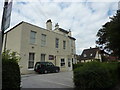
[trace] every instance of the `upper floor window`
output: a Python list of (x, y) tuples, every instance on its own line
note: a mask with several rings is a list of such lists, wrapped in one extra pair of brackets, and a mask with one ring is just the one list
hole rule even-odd
[(90, 54), (90, 56), (93, 56), (93, 54)]
[(35, 43), (36, 36), (36, 32), (35, 31), (31, 31), (30, 34), (30, 43), (33, 44)]
[(71, 47), (73, 47), (73, 40), (71, 40)]
[(45, 46), (46, 44), (46, 36), (47, 35), (43, 34), (41, 36), (41, 46)]
[(63, 41), (63, 49), (66, 49), (66, 41)]
[(59, 40), (60, 39), (56, 38), (55, 42), (56, 46), (55, 44), (56, 48), (59, 48)]
[(85, 55), (84, 53), (84, 57), (87, 57), (86, 53)]
[(72, 54), (74, 54), (74, 50), (72, 48), (71, 50)]

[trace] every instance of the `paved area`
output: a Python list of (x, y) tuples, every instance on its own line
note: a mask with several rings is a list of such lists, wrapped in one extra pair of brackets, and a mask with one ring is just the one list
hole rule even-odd
[(22, 75), (22, 80), (21, 84), (22, 88), (74, 88), (73, 77), (73, 72), (58, 72), (60, 73), (56, 73), (42, 74), (36, 74)]

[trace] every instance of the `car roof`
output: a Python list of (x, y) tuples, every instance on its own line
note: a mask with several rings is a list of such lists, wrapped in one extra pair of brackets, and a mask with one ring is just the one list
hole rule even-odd
[(35, 62), (38, 63), (42, 63), (40, 64), (49, 63), (53, 63), (51, 62)]
[(38, 63), (48, 63), (46, 62), (35, 62)]

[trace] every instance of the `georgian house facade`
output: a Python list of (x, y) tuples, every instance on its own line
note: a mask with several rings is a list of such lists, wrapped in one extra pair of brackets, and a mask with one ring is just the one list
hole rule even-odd
[(55, 25), (55, 29), (53, 31), (52, 27), (52, 23), (51, 20), (48, 20), (46, 23), (46, 29), (39, 27), (23, 21), (18, 24), (5, 33), (6, 40), (6, 49), (11, 49), (11, 51), (15, 51), (19, 53), (21, 58), (21, 59), (19, 62), (20, 70), (22, 74), (33, 73), (34, 71), (34, 66), (36, 62), (41, 61), (45, 61), (52, 62), (54, 65), (59, 66), (61, 71), (68, 71), (72, 70), (72, 63), (76, 63), (76, 55), (75, 38), (71, 36), (71, 31), (68, 31), (61, 28), (60, 29), (58, 24)]

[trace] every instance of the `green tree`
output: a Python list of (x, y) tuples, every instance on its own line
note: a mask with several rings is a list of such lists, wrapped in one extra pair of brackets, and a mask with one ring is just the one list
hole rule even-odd
[(110, 18), (111, 20), (103, 25), (101, 29), (99, 30), (97, 34), (98, 40), (96, 42), (99, 46), (99, 47), (105, 51), (112, 52), (112, 53), (114, 56), (118, 56), (120, 59), (120, 10), (118, 10), (115, 16), (114, 16)]

